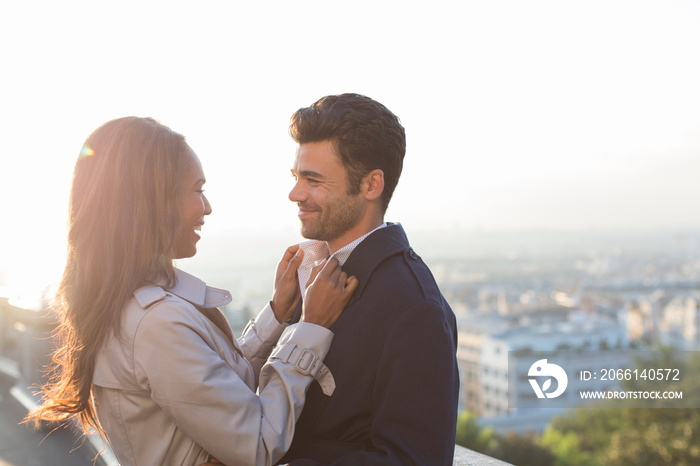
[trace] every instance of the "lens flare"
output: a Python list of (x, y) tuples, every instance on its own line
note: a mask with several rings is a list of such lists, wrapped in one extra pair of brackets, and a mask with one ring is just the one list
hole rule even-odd
[(95, 154), (94, 150), (89, 147), (90, 146), (84, 145), (86, 146), (83, 146), (80, 152), (80, 158), (84, 158), (87, 157), (92, 156)]

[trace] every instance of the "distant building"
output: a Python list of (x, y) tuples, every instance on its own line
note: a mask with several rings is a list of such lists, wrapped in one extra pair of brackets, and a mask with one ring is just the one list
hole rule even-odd
[(694, 351), (700, 349), (700, 307), (698, 303), (700, 299), (700, 295), (695, 291), (675, 296), (663, 309), (658, 328), (659, 343), (665, 346), (672, 346), (681, 351)]
[[(535, 407), (536, 395), (527, 381), (529, 368), (541, 353), (556, 352), (566, 366), (568, 371), (590, 370), (593, 363), (601, 361), (601, 350), (605, 352), (605, 368), (616, 369), (632, 366), (624, 322), (590, 317), (577, 312), (569, 312), (550, 315), (532, 315), (515, 320), (509, 320), (502, 317), (484, 316), (471, 322), (460, 322), (458, 361), (461, 373), (461, 400), (460, 409), (467, 409), (477, 414), (481, 425), (490, 426), (498, 430), (542, 430), (560, 410)], [(575, 404), (573, 397), (583, 385), (581, 380), (569, 380), (569, 387), (564, 395), (571, 395), (571, 405)], [(589, 381), (585, 385), (585, 389), (592, 390), (609, 388), (605, 383)]]
[(662, 290), (657, 290), (647, 295), (639, 295), (634, 298), (627, 301), (625, 305), (625, 319), (627, 327), (627, 336), (630, 341), (643, 341), (650, 344), (660, 344), (659, 329), (664, 307), (669, 299)]
[(638, 296), (626, 302), (624, 308), (624, 318), (627, 328), (627, 336), (630, 341), (641, 341), (651, 345), (669, 346), (681, 351), (695, 351), (700, 349), (700, 292), (692, 290), (675, 290), (665, 291), (657, 290), (650, 294)]

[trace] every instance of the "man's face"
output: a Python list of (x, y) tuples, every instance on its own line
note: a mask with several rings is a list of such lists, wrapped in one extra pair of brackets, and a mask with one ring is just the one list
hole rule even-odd
[[(298, 203), (302, 237), (343, 244), (344, 236), (351, 235), (350, 230), (358, 224), (364, 213), (366, 205), (361, 195), (349, 195), (346, 171), (339, 157), (333, 150), (332, 141), (322, 141), (302, 144), (298, 148), (292, 173), (296, 181), (294, 187), (289, 194), (289, 200)], [(355, 238), (349, 238), (347, 242), (351, 242)]]

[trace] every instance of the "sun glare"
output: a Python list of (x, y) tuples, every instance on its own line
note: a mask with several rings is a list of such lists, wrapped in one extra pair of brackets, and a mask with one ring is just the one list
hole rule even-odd
[(95, 153), (93, 149), (86, 145), (84, 146), (83, 146), (80, 152), (80, 158), (84, 158), (86, 157), (93, 156)]

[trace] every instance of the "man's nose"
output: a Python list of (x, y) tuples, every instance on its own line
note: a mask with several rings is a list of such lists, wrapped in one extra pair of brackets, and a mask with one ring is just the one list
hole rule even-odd
[(292, 189), (288, 195), (289, 200), (293, 202), (303, 202), (307, 197), (305, 190), (304, 191), (297, 180)]

